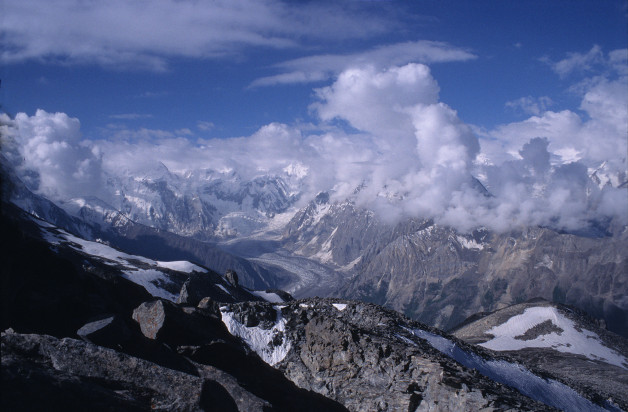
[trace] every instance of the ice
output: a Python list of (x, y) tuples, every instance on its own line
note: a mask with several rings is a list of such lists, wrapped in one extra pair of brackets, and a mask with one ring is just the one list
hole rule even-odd
[[(532, 307), (525, 310), (522, 314), (512, 317), (508, 321), (485, 332), (495, 337), (479, 345), (497, 351), (519, 350), (532, 347), (537, 348), (551, 348), (557, 351), (583, 355), (592, 360), (600, 360), (623, 368), (628, 370), (628, 359), (604, 345), (597, 333), (584, 329), (577, 330), (574, 322), (563, 315), (555, 307)], [(535, 326), (549, 320), (554, 325), (563, 330), (562, 332), (553, 331), (528, 340), (514, 338), (520, 336)]]
[[(262, 358), (267, 363), (272, 366), (276, 365), (284, 359), (291, 349), (291, 344), (284, 334), (286, 321), (281, 315), (281, 307), (275, 307), (277, 314), (276, 324), (270, 330), (265, 330), (258, 326), (252, 327), (247, 327), (235, 320), (231, 312), (221, 311), (222, 320), (232, 335), (242, 338), (246, 344)], [(281, 343), (276, 346), (273, 342), (277, 336), (281, 336)]]

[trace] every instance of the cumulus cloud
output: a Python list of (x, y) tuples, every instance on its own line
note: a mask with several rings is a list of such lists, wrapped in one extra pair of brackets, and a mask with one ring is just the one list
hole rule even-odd
[[(438, 84), (425, 64), (411, 64), (381, 68), (371, 65), (350, 68), (341, 72), (330, 86), (317, 89), (311, 109), (320, 119), (320, 124), (307, 126), (270, 123), (249, 136), (220, 139), (201, 139), (190, 136), (191, 130), (112, 129), (113, 138), (89, 141), (81, 137), (78, 121), (63, 114), (38, 111), (32, 116), (19, 114), (5, 132), (13, 135), (21, 157), (18, 168), (38, 191), (59, 198), (89, 194), (108, 176), (129, 177), (146, 175), (161, 164), (183, 178), (207, 169), (248, 179), (264, 174), (280, 175), (298, 182), (304, 203), (321, 191), (329, 191), (336, 200), (353, 199), (358, 205), (370, 208), (389, 221), (410, 217), (430, 218), (465, 231), (482, 226), (501, 231), (524, 225), (542, 225), (571, 230), (581, 229), (592, 222), (612, 219), (621, 224), (628, 224), (628, 201), (625, 190), (616, 186), (626, 181), (626, 141), (628, 106), (624, 71), (582, 82), (580, 111), (545, 111), (520, 122), (502, 125), (477, 137), (472, 128), (460, 120), (455, 110), (440, 100)], [(589, 177), (597, 173), (597, 181)]]
[(279, 84), (306, 83), (323, 81), (333, 78), (346, 69), (363, 66), (367, 64), (373, 66), (378, 70), (392, 66), (401, 66), (411, 63), (426, 63), (465, 61), (477, 58), (470, 51), (455, 47), (443, 42), (421, 40), (381, 46), (364, 52), (341, 55), (315, 55), (287, 61), (273, 66), (282, 73), (257, 79), (251, 85), (252, 87), (267, 86)]
[(275, 0), (222, 0), (207, 2), (168, 0), (156, 2), (145, 0), (132, 1), (114, 0), (105, 2), (73, 0), (62, 0), (51, 3), (45, 0), (26, 0), (18, 2), (9, 2), (3, 5), (3, 17), (0, 32), (4, 46), (0, 56), (0, 62), (7, 64), (33, 59), (66, 64), (87, 63), (122, 68), (166, 70), (171, 57), (211, 58), (237, 53), (244, 47), (292, 48), (309, 39), (331, 40), (369, 37), (389, 30), (393, 23), (379, 16), (367, 15), (360, 11), (331, 2), (309, 2), (296, 4)]
[(23, 113), (17, 114), (15, 118), (2, 129), (3, 135), (10, 135), (19, 150), (18, 156), (14, 159), (26, 182), (30, 187), (56, 200), (60, 200), (69, 197), (83, 195), (100, 195), (102, 184), (101, 156), (97, 149), (83, 141), (80, 131), (80, 124), (78, 119), (72, 118), (63, 113), (48, 113), (42, 110), (38, 110), (35, 115), (30, 117)]

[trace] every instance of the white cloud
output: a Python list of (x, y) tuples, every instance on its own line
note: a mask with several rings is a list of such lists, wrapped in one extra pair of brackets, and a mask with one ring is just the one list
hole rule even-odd
[(212, 130), (215, 126), (213, 122), (207, 121), (197, 121), (197, 128), (202, 131), (208, 131)]
[(538, 116), (547, 110), (548, 108), (554, 104), (551, 98), (547, 96), (543, 96), (536, 98), (530, 96), (526, 96), (515, 100), (506, 102), (505, 106), (508, 108), (511, 108), (515, 110), (520, 110), (524, 113), (530, 115), (534, 115)]
[(127, 113), (122, 113), (124, 114), (114, 114), (109, 116), (109, 118), (120, 120), (131, 120), (144, 119), (151, 118), (154, 116), (150, 114)]
[(220, 0), (209, 2), (166, 0), (156, 2), (145, 0), (112, 0), (107, 2), (72, 0), (60, 0), (53, 3), (46, 0), (26, 0), (4, 3), (0, 32), (4, 46), (0, 56), (0, 62), (6, 64), (34, 59), (64, 64), (93, 63), (116, 68), (150, 69), (158, 71), (167, 69), (169, 57), (211, 58), (238, 53), (242, 47), (285, 48), (294, 47), (309, 39), (332, 40), (368, 37), (389, 30), (393, 22), (334, 3), (294, 3), (271, 0)]
[(292, 60), (281, 63), (274, 66), (283, 73), (257, 79), (251, 85), (252, 87), (267, 86), (278, 84), (305, 83), (323, 81), (335, 77), (346, 69), (370, 65), (378, 70), (392, 66), (401, 66), (411, 63), (427, 63), (475, 60), (476, 56), (467, 50), (455, 47), (443, 42), (420, 40), (422, 41), (406, 42), (382, 46), (364, 52), (341, 55), (315, 55)]
[[(607, 186), (600, 188), (588, 178), (589, 170), (605, 162), (604, 173), (616, 173), (621, 183), (626, 180), (628, 106), (625, 76), (597, 77), (583, 83), (581, 111), (545, 111), (523, 121), (500, 126), (485, 132), (479, 142), (472, 128), (461, 121), (454, 110), (439, 100), (439, 88), (428, 67), (420, 63), (379, 69), (374, 66), (355, 67), (341, 72), (332, 84), (316, 91), (317, 100), (311, 107), (320, 116), (320, 125), (292, 126), (276, 123), (266, 125), (250, 136), (225, 139), (192, 139), (188, 128), (175, 131), (148, 129), (111, 128), (112, 138), (90, 141), (81, 138), (78, 121), (63, 114), (52, 114), (41, 111), (30, 117), (22, 113), (2, 133), (13, 136), (22, 159), (15, 160), (22, 174), (38, 191), (59, 198), (94, 192), (109, 175), (140, 175), (154, 169), (161, 162), (178, 175), (201, 170), (232, 171), (247, 179), (263, 174), (275, 174), (302, 180), (303, 202), (311, 199), (320, 191), (328, 189), (337, 200), (353, 197), (359, 205), (376, 210), (383, 218), (391, 221), (409, 216), (429, 218), (467, 231), (481, 225), (501, 231), (524, 225), (546, 225), (566, 229), (579, 229), (591, 220), (612, 218), (621, 224), (628, 224), (626, 190)], [(489, 189), (491, 197), (483, 193), (473, 175), (477, 176)], [(309, 172), (294, 177), (296, 169)]]
[[(79, 195), (100, 195), (101, 181), (102, 174), (100, 153), (83, 140), (80, 131), (80, 124), (78, 119), (72, 118), (63, 113), (48, 113), (42, 110), (38, 110), (35, 115), (30, 117), (23, 113), (18, 113), (13, 122), (13, 127), (2, 131), (10, 134), (18, 146), (21, 159), (16, 159), (19, 163), (18, 167), (22, 172), (27, 184), (33, 188), (56, 200)], [(38, 173), (28, 173), (34, 170)]]
[(568, 53), (566, 58), (555, 62), (547, 58), (542, 59), (561, 77), (565, 77), (571, 74), (581, 74), (594, 71), (598, 71), (602, 68), (614, 67), (616, 69), (620, 69), (625, 70), (628, 51), (626, 49), (614, 50), (605, 55), (600, 46), (595, 45), (586, 53), (580, 53), (574, 52)]

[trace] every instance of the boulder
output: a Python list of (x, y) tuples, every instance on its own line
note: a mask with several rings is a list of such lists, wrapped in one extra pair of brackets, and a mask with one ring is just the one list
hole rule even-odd
[(239, 341), (230, 334), (220, 318), (214, 314), (191, 307), (182, 308), (168, 301), (160, 299), (143, 303), (134, 310), (132, 317), (138, 323), (143, 336), (164, 343), (173, 348), (183, 345), (201, 345), (218, 340), (236, 343), (240, 345)]

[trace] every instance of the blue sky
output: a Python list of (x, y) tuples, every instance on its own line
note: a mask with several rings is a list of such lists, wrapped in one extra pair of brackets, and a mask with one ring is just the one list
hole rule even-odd
[[(2, 142), (24, 178), (39, 176), (31, 182), (33, 189), (56, 199), (96, 194), (115, 203), (115, 195), (102, 192), (108, 179), (148, 173), (159, 163), (182, 176), (193, 170), (237, 171), (244, 179), (271, 172), (297, 182), (305, 201), (323, 189), (332, 191), (338, 199), (351, 195), (356, 187), (366, 185), (356, 201), (394, 219), (405, 216), (430, 217), (466, 229), (485, 224), (500, 230), (516, 224), (549, 224), (574, 228), (599, 217), (628, 223), (628, 196), (619, 186), (626, 181), (628, 144), (628, 1), (620, 0), (332, 1), (226, 0), (207, 1), (89, 0), (4, 0), (0, 9), (2, 104), (0, 130), (12, 140)], [(479, 179), (495, 197), (481, 198), (469, 182), (469, 175)], [(595, 173), (598, 187), (593, 189), (587, 176)]]
[[(145, 6), (164, 10), (145, 15), (117, 0), (100, 7), (98, 2), (48, 1), (4, 1), (1, 21), (6, 48), (3, 53), (2, 104), (6, 111), (33, 113), (38, 108), (51, 112), (63, 112), (80, 119), (83, 132), (93, 138), (105, 137), (107, 124), (175, 131), (186, 128), (201, 137), (247, 136), (268, 122), (312, 122), (308, 106), (313, 102), (313, 89), (331, 83), (334, 74), (315, 82), (250, 87), (257, 79), (284, 73), (282, 63), (311, 56), (358, 54), (401, 43), (423, 41), (444, 42), (443, 48), (466, 51), (475, 58), (459, 61), (428, 63), (440, 87), (440, 99), (456, 110), (465, 122), (488, 128), (523, 118), (524, 113), (506, 104), (519, 98), (547, 96), (562, 108), (577, 110), (580, 99), (568, 90), (574, 79), (558, 77), (548, 62), (560, 61), (570, 53), (586, 53), (597, 44), (604, 53), (627, 47), (626, 1), (451, 1), (289, 2), (280, 7), (264, 1), (266, 14), (246, 18), (241, 15), (257, 12), (243, 0), (215, 11), (232, 19), (233, 29), (243, 40), (231, 41), (232, 33), (206, 33), (215, 20), (206, 15), (197, 27), (189, 27), (189, 14), (177, 21), (173, 14), (189, 13), (175, 3), (165, 1)], [(196, 2), (199, 14), (212, 14), (212, 2)], [(182, 32), (179, 39), (167, 41), (171, 22)], [(329, 26), (308, 21), (308, 17), (322, 21), (336, 19)], [(197, 123), (212, 124), (211, 130), (198, 130)], [(84, 24), (74, 23), (74, 19), (84, 19)], [(267, 40), (258, 42), (256, 33)], [(71, 15), (70, 9), (84, 9)], [(271, 15), (281, 9), (283, 16)], [(40, 19), (51, 19), (44, 26)], [(119, 28), (112, 24), (122, 19)], [(40, 9), (40, 16), (30, 13)], [(58, 33), (70, 27), (69, 33)]]

